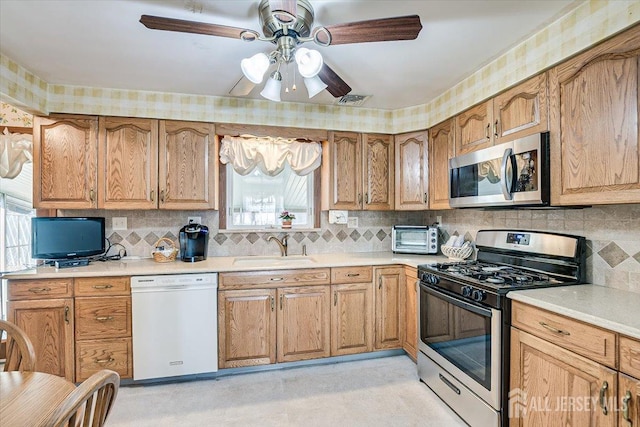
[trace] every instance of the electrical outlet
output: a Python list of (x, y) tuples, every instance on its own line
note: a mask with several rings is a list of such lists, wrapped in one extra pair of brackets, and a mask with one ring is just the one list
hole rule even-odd
[(436, 221), (438, 224), (442, 224), (442, 216), (438, 215), (436, 217)]
[(112, 229), (115, 230), (127, 230), (127, 217), (112, 217)]
[(347, 221), (347, 228), (357, 228), (358, 226), (358, 218), (356, 217), (349, 217)]
[(192, 223), (192, 222), (197, 224), (201, 224), (201, 217), (199, 216), (189, 216), (187, 222), (188, 223)]
[(332, 224), (347, 224), (348, 218), (348, 211), (344, 210), (330, 210), (329, 213), (329, 223)]

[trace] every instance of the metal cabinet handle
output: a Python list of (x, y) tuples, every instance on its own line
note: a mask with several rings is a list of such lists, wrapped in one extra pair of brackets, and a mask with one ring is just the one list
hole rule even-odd
[(284, 309), (283, 308), (283, 295), (280, 295), (280, 310)]
[(608, 409), (606, 405), (606, 392), (608, 388), (608, 382), (604, 381), (600, 390), (599, 399), (599, 404), (601, 408), (604, 415), (608, 415)]
[(95, 317), (95, 320), (100, 322), (104, 322), (114, 320), (114, 317), (112, 316), (99, 316)]
[(622, 415), (623, 419), (627, 422), (628, 426), (628, 427), (632, 427), (633, 420), (631, 418), (629, 412), (629, 403), (632, 399), (632, 395), (630, 391), (628, 390), (627, 390), (622, 400)]
[(160, 200), (163, 204), (165, 201), (165, 192), (166, 191), (162, 190), (160, 192)]
[(379, 283), (379, 284), (378, 288), (381, 289), (382, 287), (382, 276), (380, 276), (378, 281)]
[(362, 194), (360, 193), (358, 193), (358, 203), (362, 203)]
[(115, 361), (116, 360), (111, 357), (110, 357), (106, 359), (94, 359), (95, 362), (101, 364), (105, 364), (110, 363)]
[(65, 306), (64, 315), (64, 319), (65, 323), (69, 324), (70, 320), (69, 319), (69, 314), (70, 308), (67, 306)]
[(368, 192), (366, 192), (365, 195), (365, 203), (368, 204), (369, 204)]
[(428, 196), (426, 191), (424, 194), (423, 202), (426, 203), (428, 202)]
[(275, 308), (275, 304), (274, 297), (272, 296), (270, 297), (271, 303), (271, 311), (273, 312)]
[(496, 119), (494, 123), (494, 136), (497, 137), (499, 136), (498, 131), (498, 123), (499, 123), (497, 119)]
[(101, 290), (113, 288), (113, 285), (93, 285), (92, 287), (95, 289)]
[(29, 288), (29, 290), (27, 291), (34, 293), (40, 293), (47, 292), (51, 291), (51, 288), (47, 287), (43, 287), (37, 288), (33, 287), (35, 288)]
[(485, 135), (486, 139), (490, 139), (490, 128), (491, 124), (489, 122), (486, 127), (486, 131)]
[(150, 195), (150, 199), (152, 202), (155, 201), (155, 190), (151, 190)]
[(570, 332), (559, 329), (556, 328), (544, 322), (540, 321), (539, 324), (543, 327), (555, 333), (567, 336), (571, 335), (570, 334)]
[(334, 306), (337, 306), (337, 291), (334, 291)]
[(269, 279), (271, 280), (269, 281), (282, 281), (285, 279), (282, 277), (274, 277)]
[(361, 275), (358, 273), (349, 273), (348, 272), (347, 277), (357, 277)]
[(90, 189), (89, 192), (89, 198), (91, 202), (95, 201), (95, 191), (92, 189)]

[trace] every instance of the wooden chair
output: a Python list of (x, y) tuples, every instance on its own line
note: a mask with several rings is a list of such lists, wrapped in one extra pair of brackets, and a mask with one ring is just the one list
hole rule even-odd
[(0, 338), (5, 331), (7, 335), (5, 353), (4, 371), (34, 371), (36, 360), (35, 351), (31, 342), (25, 332), (13, 323), (6, 321), (0, 319)]
[(116, 372), (109, 370), (101, 370), (93, 375), (83, 382), (71, 393), (66, 398), (51, 416), (50, 421), (45, 425), (57, 427), (68, 426), (99, 427), (103, 426), (111, 410), (116, 397), (120, 382), (120, 377)]

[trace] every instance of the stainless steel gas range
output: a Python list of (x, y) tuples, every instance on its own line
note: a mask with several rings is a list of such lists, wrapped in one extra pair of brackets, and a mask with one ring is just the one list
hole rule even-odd
[(419, 336), (418, 369), (420, 379), (472, 427), (508, 426), (507, 403), (509, 388), (510, 303), (506, 295), (509, 291), (533, 288), (578, 284), (584, 282), (585, 241), (584, 237), (533, 231), (511, 230), (480, 230), (476, 236), (477, 260), (423, 265), (418, 266), (420, 284), (418, 332)]

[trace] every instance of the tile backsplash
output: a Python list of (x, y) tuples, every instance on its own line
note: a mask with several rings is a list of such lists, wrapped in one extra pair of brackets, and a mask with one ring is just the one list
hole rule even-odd
[[(442, 217), (440, 236), (443, 241), (453, 234), (464, 234), (468, 240), (473, 240), (478, 230), (488, 228), (515, 228), (557, 232), (585, 236), (587, 240), (587, 278), (589, 282), (633, 291), (640, 292), (640, 204), (595, 207), (580, 209), (508, 210), (489, 210), (467, 209), (415, 212), (377, 212), (367, 211), (349, 212), (350, 217), (358, 217), (358, 228), (349, 228), (345, 225), (329, 224), (327, 212), (322, 212), (320, 228), (311, 230), (294, 230), (285, 232), (289, 235), (289, 254), (300, 254), (305, 244), (309, 255), (316, 253), (387, 251), (391, 249), (391, 227), (395, 224), (416, 225), (433, 223), (438, 215)], [(104, 216), (107, 220), (107, 235), (112, 243), (121, 243), (130, 255), (149, 257), (153, 246), (160, 237), (168, 237), (176, 242), (180, 228), (186, 224), (188, 216), (201, 216), (203, 224), (208, 226), (210, 231), (209, 256), (277, 255), (279, 250), (276, 244), (267, 240), (271, 235), (280, 237), (285, 233), (280, 229), (246, 232), (218, 230), (218, 211), (173, 211), (153, 210), (145, 211), (67, 210), (59, 212), (65, 216)], [(111, 218), (124, 216), (128, 218), (128, 230), (113, 231)]]

